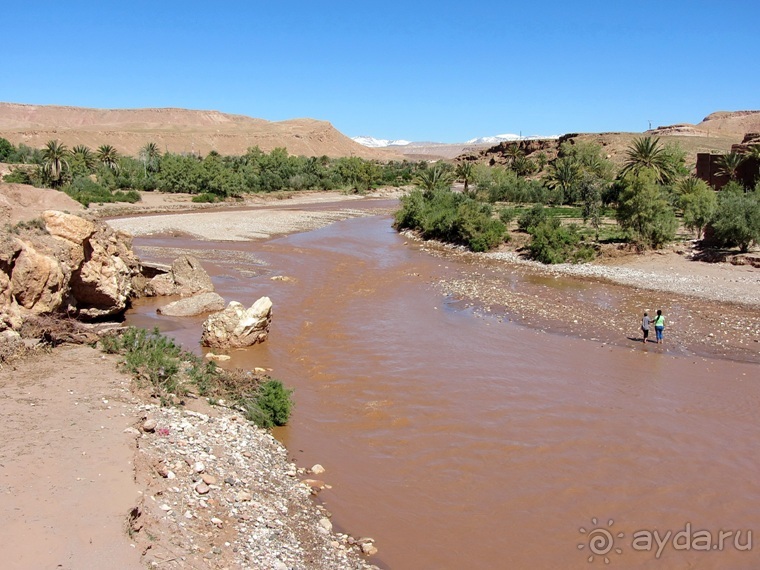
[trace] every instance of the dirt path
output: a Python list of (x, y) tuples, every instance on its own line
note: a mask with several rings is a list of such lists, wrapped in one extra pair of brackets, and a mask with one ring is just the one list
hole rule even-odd
[(124, 525), (127, 514), (139, 495), (133, 476), (134, 436), (123, 431), (135, 421), (128, 378), (118, 372), (111, 357), (103, 357), (94, 349), (84, 346), (60, 347), (50, 354), (31, 357), (0, 369), (0, 471), (0, 542), (3, 546), (3, 569), (57, 568), (62, 569), (104, 568), (141, 569), (139, 550), (131, 546)]

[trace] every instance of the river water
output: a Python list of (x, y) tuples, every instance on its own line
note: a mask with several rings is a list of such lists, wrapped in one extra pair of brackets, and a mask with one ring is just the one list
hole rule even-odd
[[(759, 365), (611, 345), (527, 328), (493, 314), (483, 316), (457, 299), (444, 298), (434, 283), (469, 270), (455, 261), (432, 257), (396, 233), (386, 215), (345, 220), (318, 230), (259, 242), (197, 242), (180, 238), (139, 238), (134, 243), (142, 259), (169, 262), (180, 251), (191, 251), (200, 258), (222, 296), (249, 305), (264, 294), (275, 304), (268, 342), (232, 354), (229, 367), (266, 367), (294, 391), (296, 405), (290, 424), (274, 432), (300, 467), (321, 463), (327, 470), (322, 478), (333, 487), (320, 494), (337, 527), (356, 536), (373, 536), (380, 551), (372, 562), (393, 569), (527, 568), (532, 569), (582, 568), (605, 565), (605, 556), (616, 568), (759, 568), (760, 544), (748, 543), (748, 529), (760, 534)], [(173, 319), (156, 315), (155, 308), (166, 300), (141, 300), (128, 315), (129, 324), (159, 328), (198, 353), (201, 318)], [(585, 293), (608, 300), (616, 288), (597, 283)], [(503, 286), (533, 287), (513, 272)], [(588, 537), (611, 538), (611, 547)], [(719, 531), (732, 533), (720, 543)]]

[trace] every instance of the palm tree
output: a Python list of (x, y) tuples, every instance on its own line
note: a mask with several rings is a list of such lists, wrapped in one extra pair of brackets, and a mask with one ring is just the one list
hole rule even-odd
[(459, 163), (456, 168), (456, 176), (464, 182), (464, 187), (463, 191), (466, 195), (469, 190), (469, 184), (473, 177), (473, 163), (468, 161), (464, 161), (466, 162)]
[(577, 161), (570, 157), (561, 157), (554, 162), (546, 179), (546, 185), (552, 189), (561, 189), (564, 197), (570, 197), (573, 186), (579, 181), (581, 172)]
[(113, 146), (109, 144), (105, 144), (100, 146), (97, 151), (97, 157), (99, 161), (112, 170), (116, 170), (118, 167), (118, 154), (116, 150)]
[(519, 157), (523, 156), (523, 152), (520, 147), (518, 143), (511, 143), (505, 150), (505, 154), (508, 159), (508, 166), (512, 166)]
[(722, 176), (727, 176), (731, 180), (736, 180), (738, 175), (738, 169), (745, 159), (744, 155), (734, 151), (721, 155), (717, 160), (718, 169), (715, 173)]
[(161, 153), (156, 143), (150, 142), (140, 149), (140, 156), (144, 164), (146, 175), (148, 171), (154, 172), (158, 170), (158, 163)]
[(627, 159), (620, 173), (623, 176), (630, 172), (637, 173), (644, 169), (650, 169), (654, 172), (659, 182), (666, 184), (670, 182), (675, 174), (673, 167), (668, 160), (667, 154), (659, 142), (661, 140), (657, 137), (641, 137), (634, 140), (626, 151)]
[(62, 182), (62, 176), (65, 169), (68, 169), (69, 165), (66, 159), (68, 155), (68, 150), (66, 146), (58, 141), (50, 140), (46, 145), (42, 153), (43, 161), (43, 168), (44, 172), (49, 178), (53, 186), (59, 186)]
[(94, 155), (91, 150), (87, 146), (83, 145), (77, 145), (72, 148), (71, 153), (73, 156), (81, 160), (82, 164), (89, 170), (93, 170), (95, 166), (96, 160)]
[(433, 166), (435, 167), (425, 169), (418, 172), (412, 182), (426, 192), (432, 192), (438, 189), (449, 189), (452, 181), (452, 176), (450, 172), (441, 166)]

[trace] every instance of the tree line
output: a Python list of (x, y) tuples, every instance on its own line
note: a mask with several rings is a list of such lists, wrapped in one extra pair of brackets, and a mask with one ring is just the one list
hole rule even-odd
[(195, 194), (194, 200), (212, 202), (249, 193), (285, 190), (343, 190), (362, 193), (379, 186), (401, 186), (409, 184), (418, 171), (429, 168), (426, 162), (395, 161), (381, 162), (352, 157), (337, 158), (292, 156), (282, 147), (267, 153), (256, 147), (249, 148), (245, 154), (237, 156), (223, 156), (214, 151), (203, 157), (195, 154), (162, 152), (155, 143), (146, 143), (135, 157), (119, 154), (113, 146), (106, 144), (93, 150), (81, 144), (70, 148), (57, 141), (50, 141), (41, 149), (34, 149), (22, 144), (17, 147), (0, 137), (0, 161), (17, 165), (4, 180), (60, 189), (86, 205), (92, 202), (131, 201), (139, 198), (137, 191), (177, 192)]
[[(760, 145), (751, 146), (746, 153), (728, 153), (719, 159), (720, 172), (731, 180), (718, 192), (691, 174), (685, 162), (686, 154), (677, 144), (663, 145), (657, 137), (639, 137), (628, 146), (622, 167), (618, 168), (604, 155), (599, 144), (582, 141), (564, 141), (556, 159), (549, 162), (541, 152), (535, 158), (524, 156), (516, 143), (507, 148), (507, 165), (499, 166), (463, 162), (454, 167), (443, 163), (418, 174), (414, 179), (417, 189), (403, 199), (394, 224), (400, 229), (415, 229), (424, 237), (463, 245), (475, 251), (486, 251), (510, 239), (509, 224), (517, 218), (517, 230), (531, 237), (526, 246), (529, 256), (546, 263), (586, 261), (594, 257), (604, 242), (627, 242), (639, 249), (660, 248), (674, 240), (681, 224), (700, 240), (708, 230), (712, 244), (721, 247), (737, 247), (744, 252), (760, 240), (760, 168), (753, 187), (744, 187), (737, 179), (738, 166), (745, 160), (753, 160), (760, 166)], [(463, 192), (457, 197), (449, 196), (452, 180), (463, 182)], [(583, 224), (565, 224), (560, 220), (565, 215), (583, 220)]]

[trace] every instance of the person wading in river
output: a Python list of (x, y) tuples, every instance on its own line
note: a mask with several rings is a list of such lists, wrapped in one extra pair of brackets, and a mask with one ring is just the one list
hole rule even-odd
[(650, 319), (648, 315), (648, 312), (644, 312), (644, 315), (642, 319), (641, 327), (643, 334), (643, 342), (647, 344), (650, 327)]
[(657, 315), (654, 320), (653, 323), (655, 327), (656, 337), (656, 341), (658, 344), (663, 342), (663, 333), (665, 324), (665, 320), (662, 315), (662, 311), (658, 309), (657, 311)]

